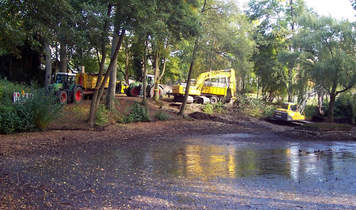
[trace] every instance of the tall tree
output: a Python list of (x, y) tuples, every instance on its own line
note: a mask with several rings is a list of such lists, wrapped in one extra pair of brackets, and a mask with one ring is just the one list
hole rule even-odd
[(329, 121), (334, 121), (334, 110), (336, 97), (340, 94), (352, 88), (356, 83), (356, 32), (355, 23), (351, 23), (347, 21), (337, 21), (330, 17), (320, 17), (313, 15), (308, 15), (300, 21), (303, 27), (300, 31), (297, 38), (304, 55), (304, 65), (308, 65), (310, 69), (309, 73), (314, 83), (326, 90), (329, 96), (329, 102), (328, 115)]
[[(196, 58), (196, 55), (199, 47), (199, 43), (201, 36), (201, 35), (199, 32), (195, 39), (194, 46), (193, 50), (190, 64), (188, 74), (186, 85), (185, 96), (179, 112), (178, 115), (184, 116), (185, 108), (189, 96), (189, 92), (191, 80), (191, 77), (195, 62)], [(201, 14), (205, 12), (205, 9), (207, 4), (207, 0), (204, 0), (204, 2), (200, 14), (201, 12)], [(201, 26), (201, 23), (200, 24)]]

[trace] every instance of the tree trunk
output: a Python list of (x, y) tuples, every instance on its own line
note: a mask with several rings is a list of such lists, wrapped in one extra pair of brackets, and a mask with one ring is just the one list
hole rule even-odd
[[(122, 42), (123, 38), (125, 35), (125, 29), (122, 29), (119, 37), (119, 41), (118, 41), (116, 46), (112, 57), (111, 57), (109, 66), (104, 77), (103, 81), (100, 86), (98, 90), (97, 88), (94, 93), (95, 99), (93, 96), (90, 113), (89, 119), (89, 123), (90, 127), (94, 127), (95, 123), (95, 119), (96, 115), (97, 107), (100, 101), (99, 99), (101, 98), (104, 91), (105, 84), (109, 77), (109, 75), (113, 69), (114, 65), (114, 61), (117, 60), (118, 55)], [(93, 107), (93, 111), (92, 109)]]
[[(117, 70), (117, 59), (113, 61), (113, 69), (111, 72), (110, 76), (109, 85), (106, 97), (106, 108), (111, 111), (113, 111), (112, 110), (114, 106), (114, 100), (116, 92), (117, 71)], [(113, 39), (112, 42), (111, 56), (112, 58), (115, 51), (115, 48), (119, 40), (118, 32), (115, 30), (116, 31)]]
[[(104, 67), (106, 56), (106, 44), (104, 39), (107, 35), (107, 33), (109, 29), (109, 21), (107, 18), (104, 23), (104, 25), (102, 35), (103, 41), (102, 39), (101, 47), (101, 51), (102, 55), (101, 59), (99, 63), (99, 70), (97, 82), (95, 88), (92, 99), (90, 108), (89, 117), (89, 123), (90, 127), (94, 127), (95, 119), (96, 112), (98, 104), (98, 100), (100, 102), (101, 95), (99, 93), (99, 89), (100, 87), (104, 87), (106, 81), (102, 81), (102, 75), (104, 71)], [(110, 4), (109, 3), (107, 13), (107, 17), (111, 17), (112, 5)], [(99, 55), (98, 55), (98, 59), (99, 59)], [(96, 53), (99, 54), (98, 52)]]
[(194, 46), (192, 57), (189, 70), (188, 73), (188, 77), (186, 85), (185, 96), (182, 105), (178, 114), (178, 115), (183, 116), (184, 116), (184, 113), (187, 102), (187, 98), (188, 100), (190, 86), (191, 76), (193, 69), (196, 57), (197, 49), (198, 51), (199, 36), (198, 36), (195, 41)]
[(328, 121), (330, 122), (334, 122), (334, 111), (335, 103), (336, 95), (335, 93), (331, 93), (330, 95), (330, 99), (328, 111)]
[(145, 40), (145, 45), (143, 59), (143, 83), (142, 87), (143, 91), (143, 95), (142, 104), (144, 105), (146, 104), (147, 96), (147, 80), (145, 79), (147, 74), (147, 54), (146, 56), (147, 52), (146, 53), (147, 49), (147, 40)]
[(67, 72), (67, 65), (68, 61), (67, 56), (67, 46), (63, 43), (61, 43), (60, 50), (60, 57), (59, 72)]
[[(188, 75), (186, 87), (184, 99), (182, 105), (178, 114), (178, 115), (183, 116), (184, 116), (184, 113), (187, 102), (187, 98), (188, 100), (190, 86), (191, 76), (193, 69), (196, 57), (197, 51), (198, 51), (198, 47), (200, 36), (200, 34), (198, 34), (194, 43), (194, 45), (192, 57), (189, 70), (188, 73)], [(204, 0), (204, 3), (201, 11), (201, 15), (205, 10), (205, 6), (206, 7), (207, 0)]]
[(324, 93), (321, 92), (323, 91), (318, 91), (317, 95), (318, 101), (318, 106), (317, 104), (318, 108), (318, 112), (320, 113), (317, 113), (321, 116), (324, 114), (322, 108), (323, 103)]
[(157, 50), (155, 54), (154, 62), (155, 62), (154, 80), (154, 98), (157, 102), (159, 99), (159, 90), (158, 86), (160, 71), (160, 64), (159, 62), (160, 58), (158, 50)]
[(45, 87), (48, 91), (48, 88), (51, 82), (52, 69), (51, 60), (51, 50), (48, 42), (46, 42), (44, 43), (45, 47)]
[(129, 60), (130, 56), (129, 58), (130, 54), (128, 49), (126, 53), (125, 51), (126, 56), (125, 63), (125, 73), (124, 75), (126, 84), (129, 84)]

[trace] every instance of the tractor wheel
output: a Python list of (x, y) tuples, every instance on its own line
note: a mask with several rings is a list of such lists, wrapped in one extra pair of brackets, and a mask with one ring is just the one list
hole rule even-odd
[(82, 88), (78, 87), (76, 87), (75, 89), (74, 87), (73, 94), (73, 102), (76, 104), (82, 103), (81, 102), (83, 99), (83, 92)]
[[(158, 95), (159, 93), (159, 99), (162, 99), (163, 97), (163, 90), (160, 86), (158, 89), (159, 89)], [(149, 96), (151, 98), (155, 97), (154, 96), (154, 87), (152, 87), (151, 89), (150, 87)]]
[(58, 94), (58, 98), (60, 103), (63, 104), (67, 104), (68, 99), (68, 95), (66, 91), (59, 91)]
[(210, 103), (213, 104), (214, 104), (218, 103), (219, 99), (215, 96), (212, 96), (210, 99)]
[(129, 91), (129, 96), (136, 97), (140, 94), (140, 88), (138, 87), (132, 87), (134, 88), (130, 88)]

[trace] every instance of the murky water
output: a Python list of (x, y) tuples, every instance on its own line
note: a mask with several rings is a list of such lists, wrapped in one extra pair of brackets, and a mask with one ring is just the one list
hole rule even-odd
[(239, 133), (234, 134), (194, 137), (162, 141), (138, 145), (105, 145), (97, 152), (98, 145), (86, 145), (78, 155), (78, 148), (44, 155), (40, 157), (27, 157), (15, 160), (2, 160), (0, 174), (1, 188), (13, 193), (14, 198), (23, 195), (24, 189), (19, 186), (29, 186), (25, 190), (29, 200), (22, 201), (30, 206), (46, 205), (46, 200), (56, 207), (66, 204), (76, 207), (130, 207), (167, 208), (173, 207), (194, 208), (346, 208), (356, 208), (356, 142), (313, 142), (292, 140), (281, 140), (278, 136), (254, 134)]

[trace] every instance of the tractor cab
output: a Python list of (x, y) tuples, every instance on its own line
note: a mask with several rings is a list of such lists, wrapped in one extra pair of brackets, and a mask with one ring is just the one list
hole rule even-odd
[(53, 86), (56, 92), (57, 91), (61, 89), (65, 89), (70, 88), (74, 85), (75, 85), (75, 79), (76, 75), (75, 74), (60, 72), (55, 74), (55, 84), (54, 82)]
[(51, 86), (56, 94), (60, 103), (64, 104), (69, 103), (79, 103), (82, 101), (83, 95), (83, 91), (81, 87), (80, 86), (76, 86), (75, 80), (76, 76), (76, 74), (60, 72), (56, 73), (54, 81), (55, 81)]

